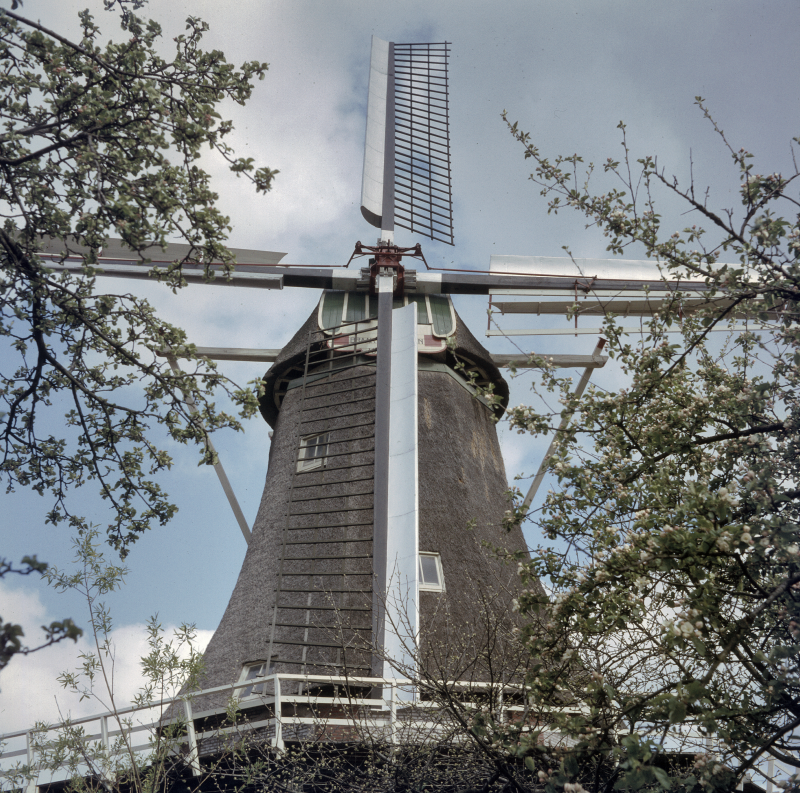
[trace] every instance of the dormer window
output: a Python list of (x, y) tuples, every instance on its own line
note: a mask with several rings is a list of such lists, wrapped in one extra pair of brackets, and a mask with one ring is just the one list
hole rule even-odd
[(328, 451), (329, 433), (322, 433), (324, 434), (313, 435), (302, 437), (300, 441), (300, 451), (297, 466), (297, 471), (302, 472), (314, 470), (323, 467), (325, 464)]
[(440, 554), (436, 553), (422, 552), (419, 556), (419, 589), (422, 591), (430, 591), (443, 592), (445, 588), (444, 585), (442, 564)]
[[(245, 665), (241, 676), (239, 682), (244, 682), (260, 678), (275, 672), (275, 663), (274, 659), (268, 666), (266, 662), (257, 662)], [(265, 682), (257, 683), (238, 689), (238, 698), (241, 699), (264, 695)]]

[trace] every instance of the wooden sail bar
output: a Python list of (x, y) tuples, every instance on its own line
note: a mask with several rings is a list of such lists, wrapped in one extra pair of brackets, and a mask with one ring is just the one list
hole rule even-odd
[[(270, 363), (275, 361), (281, 350), (272, 348), (260, 349), (212, 347), (195, 347), (197, 356), (214, 360)], [(546, 354), (545, 358), (549, 364), (557, 368), (602, 368), (608, 360), (607, 356), (593, 355), (561, 354)], [(539, 364), (534, 359), (535, 353), (526, 354), (491, 354), (492, 361), (500, 368), (512, 366), (516, 368), (539, 368)], [(159, 351), (159, 355), (166, 356), (168, 351)], [(180, 353), (176, 353), (176, 357), (184, 357)]]

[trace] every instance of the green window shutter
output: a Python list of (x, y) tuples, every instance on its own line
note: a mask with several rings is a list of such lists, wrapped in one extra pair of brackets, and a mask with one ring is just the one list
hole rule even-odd
[(413, 302), (417, 304), (417, 323), (420, 324), (431, 324), (430, 323), (425, 295), (413, 294), (415, 295), (409, 295), (409, 303)]
[(433, 327), (434, 335), (441, 337), (449, 336), (454, 330), (450, 302), (447, 297), (440, 295), (430, 295), (430, 302), (431, 310), (433, 321)]
[(346, 314), (346, 321), (351, 322), (362, 321), (365, 317), (365, 295), (357, 293), (351, 292), (348, 296)]
[(323, 295), (322, 318), (322, 325), (323, 329), (327, 329), (337, 327), (341, 325), (345, 294), (344, 292), (328, 292)]

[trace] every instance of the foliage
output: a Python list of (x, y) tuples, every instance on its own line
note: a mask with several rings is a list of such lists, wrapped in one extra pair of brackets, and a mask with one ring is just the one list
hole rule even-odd
[[(624, 160), (607, 160), (599, 174), (578, 155), (548, 160), (515, 123), (508, 126), (536, 167), (532, 176), (553, 213), (567, 207), (578, 211), (607, 237), (611, 255), (635, 250), (660, 263), (665, 280), (689, 274), (705, 281), (708, 302), (688, 312), (685, 293), (662, 301), (639, 338), (622, 332), (618, 319), (609, 314), (603, 324), (609, 352), (627, 381), (615, 391), (591, 386), (580, 401), (569, 394), (570, 382), (548, 369), (542, 379), (542, 394), (558, 393), (564, 416), (576, 411), (572, 425), (561, 434), (549, 467), (560, 483), (534, 514), (517, 505), (514, 520), (530, 519), (545, 539), (521, 572), (528, 585), (518, 604), (524, 615), (547, 615), (548, 631), (528, 629), (525, 640), (537, 667), (528, 679), (535, 702), (561, 702), (580, 711), (555, 717), (555, 723), (575, 744), (552, 766), (541, 760), (536, 731), (508, 730), (502, 737), (509, 750), (527, 757), (541, 772), (546, 791), (633, 789), (730, 790), (747, 772), (764, 771), (770, 757), (800, 772), (800, 537), (798, 533), (800, 412), (798, 297), (800, 293), (800, 231), (796, 167), (790, 175), (754, 173), (751, 153), (731, 147), (719, 127), (713, 125), (741, 177), (739, 208), (713, 209), (708, 192), (666, 176), (652, 156), (633, 160), (623, 130)], [(511, 427), (523, 432), (542, 433), (553, 421), (528, 405), (510, 411)], [(677, 199), (698, 221), (677, 231), (662, 228), (663, 191), (668, 206)], [(722, 342), (708, 334), (735, 320), (750, 322), (748, 332), (730, 332)], [(687, 765), (669, 772), (663, 761), (682, 750)], [(541, 579), (551, 588), (547, 598), (531, 583)], [(696, 102), (710, 120), (702, 99)]]
[[(76, 697), (93, 701), (106, 721), (105, 732), (98, 719), (69, 719), (58, 725), (38, 725), (32, 734), (33, 762), (5, 768), (0, 778), (1, 789), (15, 790), (55, 772), (57, 779), (69, 776), (69, 790), (114, 793), (163, 790), (220, 791), (362, 791), (368, 793), (419, 790), (464, 793), (535, 789), (538, 785), (536, 774), (520, 759), (508, 758), (484, 727), (484, 721), (509, 710), (528, 715), (515, 685), (505, 685), (505, 710), (502, 702), (503, 674), (519, 677), (528, 657), (514, 635), (515, 614), (497, 607), (505, 598), (501, 591), (487, 591), (472, 625), (448, 625), (437, 647), (428, 648), (429, 675), (417, 680), (422, 699), (437, 702), (397, 708), (394, 742), (386, 728), (387, 708), (373, 708), (372, 714), (354, 697), (374, 703), (381, 691), (352, 681), (335, 691), (326, 678), (306, 686), (307, 702), (293, 695), (295, 680), (284, 680), (285, 715), (312, 716), (307, 723), (295, 725), (286, 717), (282, 726), (283, 746), (274, 747), (263, 720), (271, 716), (272, 678), (265, 678), (263, 694), (241, 701), (233, 697), (210, 718), (205, 694), (193, 692), (203, 675), (193, 629), (183, 625), (169, 642), (155, 618), (147, 625), (149, 652), (142, 660), (143, 687), (135, 699), (136, 712), (120, 703), (114, 690), (116, 659), (111, 612), (105, 598), (120, 589), (127, 570), (104, 559), (96, 532), (89, 532), (76, 541), (77, 564), (73, 570), (49, 569), (48, 578), (56, 589), (80, 593), (87, 601), (93, 648), (83, 652), (77, 669), (60, 675), (61, 686)], [(188, 721), (179, 706), (169, 704), (181, 691), (193, 709), (200, 746), (199, 762), (193, 768), (187, 746)], [(456, 672), (463, 687), (442, 683), (442, 671)], [(475, 697), (465, 680), (489, 681)], [(338, 696), (338, 705), (330, 707), (326, 698)], [(494, 675), (485, 662), (491, 658), (496, 665)]]
[(149, 653), (141, 659), (142, 685), (134, 700), (134, 710), (120, 706), (115, 690), (116, 656), (111, 613), (105, 598), (122, 587), (127, 569), (107, 561), (101, 551), (97, 531), (89, 530), (75, 542), (76, 566), (70, 571), (49, 567), (43, 574), (57, 591), (77, 592), (86, 599), (92, 648), (81, 651), (79, 668), (59, 675), (60, 685), (80, 701), (91, 700), (108, 716), (104, 728), (108, 733), (108, 740), (93, 740), (87, 723), (68, 718), (57, 727), (38, 723), (31, 732), (34, 765), (18, 764), (4, 769), (2, 779), (5, 786), (15, 790), (44, 771), (66, 771), (72, 778), (72, 790), (106, 789), (157, 790), (176, 769), (184, 770), (183, 760), (175, 757), (176, 742), (186, 726), (180, 719), (168, 729), (148, 731), (148, 740), (142, 743), (138, 714), (141, 710), (157, 722), (166, 710), (165, 703), (185, 685), (194, 688), (202, 667), (201, 655), (196, 648), (196, 633), (193, 626), (181, 626), (170, 641), (165, 639), (162, 626), (152, 617), (147, 626)]
[[(34, 648), (23, 647), (22, 640), (24, 633), (22, 626), (16, 623), (4, 622), (0, 616), (0, 670), (4, 669), (15, 654), (26, 655), (53, 645), (67, 638), (76, 641), (83, 633), (82, 629), (78, 628), (70, 618), (53, 622), (48, 626), (42, 626), (45, 636), (42, 644)], [(5, 559), (0, 558), (0, 579), (9, 574), (17, 574), (26, 576), (35, 572), (43, 574), (47, 571), (47, 564), (38, 560), (36, 556), (31, 557), (25, 556), (21, 561), (21, 567), (14, 567), (12, 563)]]
[[(4, 360), (0, 374), (0, 473), (10, 490), (20, 485), (54, 498), (48, 521), (87, 531), (88, 523), (67, 506), (69, 491), (93, 481), (114, 514), (106, 530), (110, 542), (122, 552), (151, 525), (165, 523), (176, 510), (153, 477), (172, 464), (155, 428), (177, 441), (200, 443), (207, 463), (214, 456), (206, 444), (207, 432), (222, 427), (240, 428), (236, 418), (216, 409), (207, 396), (216, 388), (230, 395), (246, 417), (256, 410), (255, 396), (228, 383), (211, 364), (196, 362), (191, 372), (176, 376), (155, 352), (167, 348), (192, 355), (183, 332), (159, 320), (147, 302), (130, 294), (97, 294), (93, 266), (108, 237), (120, 238), (133, 257), (147, 264), (175, 236), (188, 243), (188, 255), (154, 273), (174, 288), (182, 286), (181, 267), (187, 262), (233, 261), (224, 244), (230, 221), (216, 209), (209, 175), (198, 162), (205, 145), (237, 174), (251, 180), (257, 192), (270, 190), (275, 172), (237, 156), (226, 141), (233, 126), (216, 109), (226, 100), (243, 104), (251, 97), (253, 78), (263, 78), (268, 65), (249, 61), (237, 70), (219, 51), (201, 49), (206, 24), (191, 16), (185, 32), (175, 37), (172, 58), (164, 58), (161, 26), (135, 15), (138, 0), (131, 7), (120, 1), (122, 38), (102, 46), (100, 30), (88, 10), (80, 15), (82, 38), (75, 42), (13, 12), (0, 9), (0, 217), (0, 329)], [(57, 268), (67, 257), (84, 268), (71, 274)], [(194, 419), (185, 405), (190, 397), (201, 410)], [(65, 420), (58, 421), (54, 412), (65, 411)]]

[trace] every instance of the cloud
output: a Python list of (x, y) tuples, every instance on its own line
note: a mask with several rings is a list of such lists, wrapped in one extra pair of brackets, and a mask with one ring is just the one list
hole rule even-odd
[[(0, 724), (4, 733), (28, 728), (37, 722), (57, 722), (67, 717), (77, 718), (108, 710), (109, 694), (103, 680), (98, 681), (95, 687), (96, 697), (84, 699), (64, 689), (57, 679), (64, 671), (74, 671), (81, 665), (81, 655), (96, 652), (93, 635), (86, 634), (76, 643), (68, 641), (26, 656), (16, 656), (0, 674)], [(145, 623), (136, 623), (118, 626), (111, 634), (114, 657), (107, 670), (117, 706), (122, 707), (130, 703), (142, 684), (140, 660), (149, 652)], [(37, 592), (0, 581), (0, 613), (5, 621), (15, 621), (23, 626), (27, 643), (35, 644), (41, 635), (40, 626), (62, 617), (48, 612)], [(197, 636), (197, 648), (203, 651), (214, 631), (202, 629)], [(175, 626), (164, 625), (165, 638), (172, 637)]]

